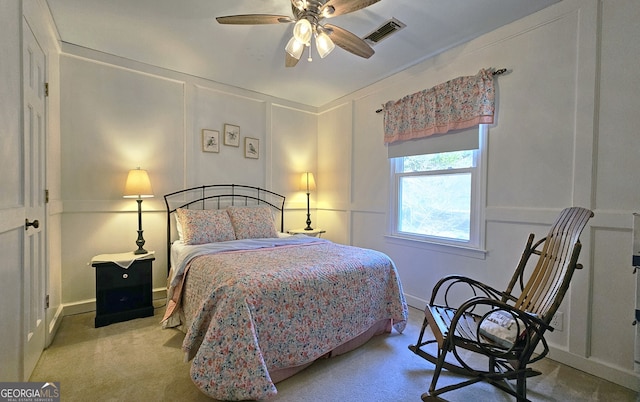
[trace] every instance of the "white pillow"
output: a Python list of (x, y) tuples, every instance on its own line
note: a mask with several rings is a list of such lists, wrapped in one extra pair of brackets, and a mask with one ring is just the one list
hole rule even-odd
[(177, 213), (175, 213), (176, 230), (177, 230), (179, 240), (183, 240), (183, 231), (181, 223)]

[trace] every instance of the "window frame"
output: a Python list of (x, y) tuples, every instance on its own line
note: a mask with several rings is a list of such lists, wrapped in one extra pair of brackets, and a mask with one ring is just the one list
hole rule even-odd
[[(389, 159), (390, 165), (390, 202), (387, 238), (397, 244), (417, 246), (428, 249), (480, 258), (484, 258), (486, 253), (485, 246), (485, 223), (486, 187), (486, 151), (487, 125), (481, 124), (478, 129), (479, 141), (479, 147), (474, 153), (475, 167), (459, 168), (444, 171), (440, 170), (421, 172), (398, 172), (402, 167), (402, 157), (393, 158)], [(399, 223), (400, 181), (402, 177), (462, 173), (471, 172), (470, 240), (468, 241), (402, 232), (398, 231)]]

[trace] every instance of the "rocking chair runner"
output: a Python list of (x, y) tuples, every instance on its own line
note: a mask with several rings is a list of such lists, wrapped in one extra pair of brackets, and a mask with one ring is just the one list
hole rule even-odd
[[(574, 270), (582, 268), (577, 262), (581, 247), (579, 236), (593, 214), (590, 210), (578, 207), (571, 207), (563, 210), (551, 228), (547, 236), (533, 244), (534, 235), (530, 234), (520, 261), (505, 291), (499, 291), (487, 285), (466, 277), (454, 275), (443, 278), (434, 287), (430, 301), (425, 310), (425, 319), (416, 345), (409, 345), (410, 350), (436, 365), (429, 391), (421, 396), (423, 401), (440, 400), (437, 395), (481, 381), (485, 381), (516, 397), (518, 401), (526, 401), (526, 378), (542, 374), (526, 366), (545, 357), (549, 350), (544, 334), (547, 330), (554, 331), (550, 324), (569, 286)], [(437, 382), (443, 368), (456, 373), (473, 377), (466, 381), (436, 389)], [(461, 292), (461, 287), (472, 292), (472, 297), (455, 307), (449, 302)], [(533, 254), (538, 256), (535, 267), (530, 275), (525, 275), (525, 268), (534, 263), (529, 261)], [(423, 340), (427, 325), (431, 328), (435, 339)], [(477, 356), (483, 356), (483, 364), (488, 360), (488, 368), (478, 368)], [(539, 343), (542, 347), (542, 352), (534, 353)], [(509, 380), (516, 380), (515, 389)], [(519, 291), (513, 291), (518, 283)]]

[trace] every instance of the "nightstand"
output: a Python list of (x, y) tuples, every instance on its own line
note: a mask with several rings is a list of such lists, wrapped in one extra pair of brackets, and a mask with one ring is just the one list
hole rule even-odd
[(96, 282), (96, 307), (95, 328), (132, 319), (153, 316), (154, 312), (152, 300), (152, 263), (155, 259), (153, 251), (143, 255), (136, 255), (132, 252), (119, 254), (105, 254), (94, 257), (90, 263), (95, 268)]
[(322, 234), (326, 233), (326, 231), (322, 229), (318, 229), (318, 228), (310, 230), (306, 230), (303, 228), (299, 229), (288, 230), (289, 235), (290, 234), (304, 234), (308, 236), (315, 237), (321, 237)]

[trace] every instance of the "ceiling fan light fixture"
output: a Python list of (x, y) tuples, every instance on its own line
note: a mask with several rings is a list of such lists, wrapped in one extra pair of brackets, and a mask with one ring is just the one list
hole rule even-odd
[(294, 7), (298, 8), (297, 9), (302, 11), (303, 10), (306, 8), (306, 0), (291, 0), (292, 3)]
[(321, 31), (316, 36), (316, 47), (319, 54), (321, 58), (325, 57), (334, 50), (335, 46), (334, 42), (331, 39), (325, 32)]
[(292, 37), (287, 44), (285, 48), (286, 52), (294, 58), (298, 60), (299, 60), (303, 52), (305, 45), (305, 44), (300, 42), (294, 37)]
[(381, 0), (290, 0), (292, 16), (286, 15), (260, 14), (241, 14), (216, 17), (217, 22), (221, 24), (242, 25), (285, 24), (293, 23), (292, 36), (288, 41), (285, 47), (285, 67), (292, 67), (296, 66), (307, 46), (309, 55), (308, 61), (312, 61), (312, 47), (315, 46), (321, 58), (325, 58), (337, 46), (354, 55), (369, 59), (375, 52), (365, 40), (343, 28), (330, 24), (324, 24), (324, 19), (351, 13), (363, 9), (376, 3)]
[(300, 42), (304, 44), (308, 43), (310, 41), (313, 31), (311, 23), (306, 19), (303, 18), (296, 22), (293, 29), (293, 36)]

